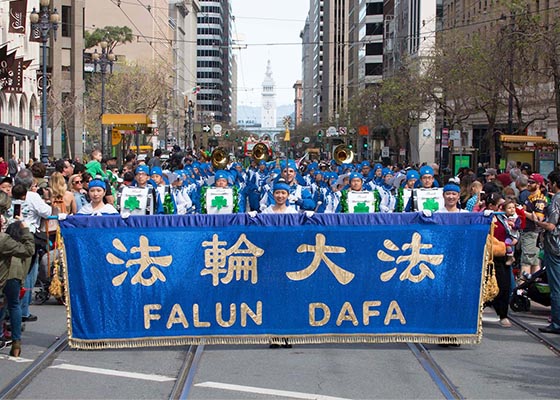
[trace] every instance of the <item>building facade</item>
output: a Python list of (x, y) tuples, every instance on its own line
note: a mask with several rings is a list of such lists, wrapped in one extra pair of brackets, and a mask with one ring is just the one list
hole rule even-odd
[(270, 60), (268, 60), (264, 79), (262, 84), (261, 101), (261, 127), (265, 129), (274, 128), (276, 127), (276, 118), (277, 114), (276, 107), (276, 100), (275, 83), (272, 74), (272, 70)]
[(198, 18), (197, 29), (197, 80), (200, 87), (196, 107), (201, 120), (231, 123), (233, 101), (233, 55), (231, 46), (232, 42), (232, 17), (231, 4), (229, 0), (200, 0), (201, 12)]

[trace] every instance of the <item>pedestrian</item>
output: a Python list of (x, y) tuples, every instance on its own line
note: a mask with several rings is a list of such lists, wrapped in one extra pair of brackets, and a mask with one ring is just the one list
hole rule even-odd
[(18, 160), (17, 162), (16, 155), (14, 154), (12, 154), (12, 156), (8, 162), (8, 173), (10, 177), (14, 178), (17, 173), (19, 169)]
[(549, 192), (554, 194), (549, 205), (546, 210), (546, 221), (537, 221), (537, 225), (544, 229), (544, 264), (547, 268), (546, 272), (550, 289), (551, 305), (551, 322), (548, 326), (539, 328), (540, 331), (545, 333), (560, 334), (560, 231), (559, 227), (560, 219), (560, 171), (553, 171), (548, 175), (549, 185)]
[(493, 245), (494, 251), (493, 258), (497, 283), (498, 283), (499, 293), (491, 303), (499, 318), (499, 325), (504, 328), (510, 328), (512, 325), (508, 317), (509, 302), (512, 276), (511, 271), (511, 265), (506, 265), (506, 243), (508, 224), (505, 216), (502, 212), (505, 201), (501, 193), (493, 192), (488, 195), (486, 201), (487, 209), (494, 212), (492, 223), (494, 228), (493, 233), (495, 246)]
[[(14, 357), (19, 357), (21, 354), (21, 334), (22, 314), (20, 302), (20, 293), (22, 285), (26, 278), (27, 274), (35, 248), (34, 239), (32, 235), (24, 222), (18, 220), (7, 227), (5, 214), (11, 206), (11, 201), (8, 195), (0, 191), (0, 233), (0, 268), (0, 288), (3, 292), (7, 303), (0, 310), (0, 321), (4, 321), (5, 310), (8, 309), (10, 314), (11, 334), (12, 346), (9, 354)], [(0, 346), (6, 345), (6, 342), (2, 342)]]

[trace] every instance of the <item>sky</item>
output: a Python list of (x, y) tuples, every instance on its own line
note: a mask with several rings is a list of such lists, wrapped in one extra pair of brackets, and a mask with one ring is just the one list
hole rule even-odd
[(303, 28), (309, 9), (309, 0), (232, 0), (232, 11), (235, 18), (233, 26), (233, 37), (238, 39), (239, 44), (246, 45), (246, 49), (234, 50), (238, 57), (238, 105), (261, 106), (261, 90), (267, 64), (267, 60), (271, 60), (272, 75), (276, 85), (276, 106), (293, 104), (294, 94), (293, 86), (296, 81), (302, 79), (301, 64), (302, 50), (300, 34)]

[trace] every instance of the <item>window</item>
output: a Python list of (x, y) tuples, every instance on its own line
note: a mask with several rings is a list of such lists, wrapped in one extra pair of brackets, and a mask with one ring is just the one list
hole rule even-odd
[(71, 6), (62, 6), (61, 19), (61, 31), (62, 37), (71, 37), (71, 23), (72, 25), (71, 16)]
[(383, 44), (381, 43), (370, 43), (366, 45), (366, 55), (383, 55)]
[(382, 75), (383, 71), (383, 64), (381, 63), (366, 63), (365, 71), (365, 75), (368, 76)]
[(376, 3), (369, 3), (367, 4), (366, 15), (383, 15), (383, 4), (382, 2), (378, 2)]
[(370, 23), (366, 24), (366, 35), (382, 35), (383, 33), (383, 23)]

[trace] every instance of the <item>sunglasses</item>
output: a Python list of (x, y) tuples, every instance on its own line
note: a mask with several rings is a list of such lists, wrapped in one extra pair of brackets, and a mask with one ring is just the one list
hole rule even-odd
[(79, 184), (83, 183), (82, 182), (81, 180), (79, 181), (74, 181), (72, 182), (74, 185)]

